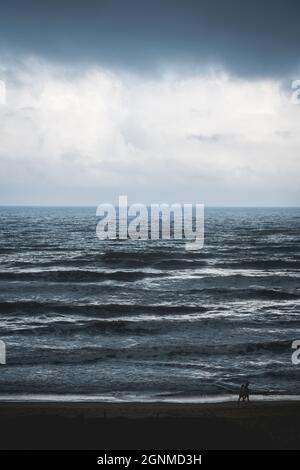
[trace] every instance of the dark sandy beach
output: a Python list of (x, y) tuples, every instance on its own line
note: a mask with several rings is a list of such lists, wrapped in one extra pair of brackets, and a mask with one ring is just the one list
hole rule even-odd
[(150, 449), (295, 449), (300, 448), (300, 402), (254, 402), (246, 405), (234, 403), (208, 404), (188, 404), (132, 403), (128, 404), (84, 403), (0, 403), (1, 436), (0, 443), (1, 449), (131, 449), (143, 450)]

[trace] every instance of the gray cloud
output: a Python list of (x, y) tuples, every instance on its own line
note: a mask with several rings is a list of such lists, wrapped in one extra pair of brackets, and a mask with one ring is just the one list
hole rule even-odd
[(228, 138), (229, 137), (221, 134), (202, 135), (204, 134), (193, 134), (188, 136), (188, 139), (197, 140), (204, 143), (220, 143), (226, 141)]
[(141, 72), (153, 71), (157, 68), (175, 64), (184, 68), (194, 68), (212, 65), (218, 65), (238, 75), (250, 77), (283, 77), (297, 73), (299, 64), (299, 48), (298, 44), (300, 28), (299, 22), (300, 4), (297, 0), (226, 0), (184, 0), (102, 0), (58, 0), (43, 2), (36, 0), (11, 0), (1, 4), (0, 19), (0, 41), (2, 54), (15, 54), (36, 55), (56, 61), (84, 63), (88, 62), (100, 63), (106, 66), (137, 69)]
[(223, 73), (176, 75), (172, 73), (156, 78), (117, 72), (102, 67), (88, 68), (83, 75), (72, 74), (72, 69), (51, 63), (31, 60), (10, 70), (10, 75), (16, 77), (8, 86), (8, 102), (0, 107), (1, 144), (0, 149), (0, 203), (47, 204), (96, 204), (120, 194), (126, 194), (140, 202), (150, 202), (199, 201), (214, 205), (299, 204), (299, 140), (298, 127), (300, 106), (295, 106), (276, 80), (246, 80)]

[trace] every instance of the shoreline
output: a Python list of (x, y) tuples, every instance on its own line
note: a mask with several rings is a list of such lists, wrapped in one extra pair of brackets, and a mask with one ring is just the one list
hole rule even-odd
[(0, 444), (0, 449), (117, 449), (121, 450), (130, 449), (144, 450), (150, 449), (297, 449), (300, 445), (300, 401), (285, 401), (277, 402), (271, 401), (257, 402), (246, 404), (234, 402), (212, 404), (174, 403), (65, 403), (46, 402), (34, 403), (16, 403), (0, 402), (0, 420), (2, 430)]
[[(146, 395), (134, 396), (129, 394), (122, 396), (89, 395), (51, 394), (34, 395), (20, 394), (0, 395), (0, 403), (15, 404), (36, 404), (40, 403), (67, 404), (67, 403), (80, 405), (89, 404), (118, 404), (122, 405), (139, 404), (143, 405), (150, 404), (154, 405), (158, 404), (173, 404), (184, 405), (188, 404), (199, 405), (208, 405), (232, 403), (237, 403), (238, 399), (238, 393), (223, 395), (213, 395), (173, 394), (166, 394), (157, 395)], [(251, 394), (250, 397), (252, 403), (267, 403), (300, 402), (300, 395), (274, 394)]]
[(251, 412), (260, 410), (265, 413), (270, 410), (275, 411), (281, 409), (300, 409), (300, 400), (287, 400), (275, 401), (271, 400), (257, 401), (250, 399), (250, 402), (240, 402), (236, 401), (203, 403), (185, 402), (161, 402), (163, 401), (149, 402), (134, 401), (130, 402), (102, 402), (98, 401), (82, 402), (63, 401), (59, 402), (55, 401), (44, 401), (36, 402), (24, 401), (14, 402), (0, 401), (0, 418), (9, 413), (21, 411), (25, 413), (39, 413), (46, 410), (56, 415), (68, 413), (73, 414), (73, 412), (85, 416), (93, 415), (93, 417), (102, 416), (105, 412), (105, 417), (115, 417), (124, 416), (130, 418), (137, 418), (139, 413), (142, 417), (152, 416), (153, 412), (163, 412), (166, 416), (175, 417), (185, 417), (192, 413), (194, 417), (201, 416), (207, 411), (211, 412), (213, 411), (217, 412), (230, 410), (233, 414), (232, 419), (237, 410), (251, 410)]

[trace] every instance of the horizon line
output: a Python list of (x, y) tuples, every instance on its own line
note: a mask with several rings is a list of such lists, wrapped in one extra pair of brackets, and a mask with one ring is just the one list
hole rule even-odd
[[(40, 208), (97, 208), (99, 204), (95, 205), (91, 204), (82, 204), (84, 205), (78, 204), (0, 204), (0, 208), (15, 207), (25, 207), (29, 208), (33, 207)], [(300, 205), (227, 205), (203, 204), (205, 208), (296, 208), (300, 208)], [(162, 203), (141, 203), (148, 207), (152, 204), (166, 204), (170, 205), (170, 206), (176, 202), (170, 203), (160, 202)], [(186, 202), (178, 204), (192, 204), (194, 206), (201, 203), (190, 203)], [(114, 203), (114, 207), (118, 207), (118, 205)], [(131, 207), (130, 203), (127, 207)]]

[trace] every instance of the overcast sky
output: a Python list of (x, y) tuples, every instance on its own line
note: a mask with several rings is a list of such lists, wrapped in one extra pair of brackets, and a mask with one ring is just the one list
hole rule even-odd
[(0, 78), (6, 85), (5, 103), (0, 99), (0, 204), (85, 204), (96, 205), (102, 202), (117, 202), (118, 194), (127, 194), (130, 202), (202, 202), (207, 205), (300, 205), (300, 146), (300, 106), (292, 102), (291, 81), (300, 78), (299, 21), (300, 3), (296, 1), (132, 0), (65, 1), (10, 1), (0, 3)]

